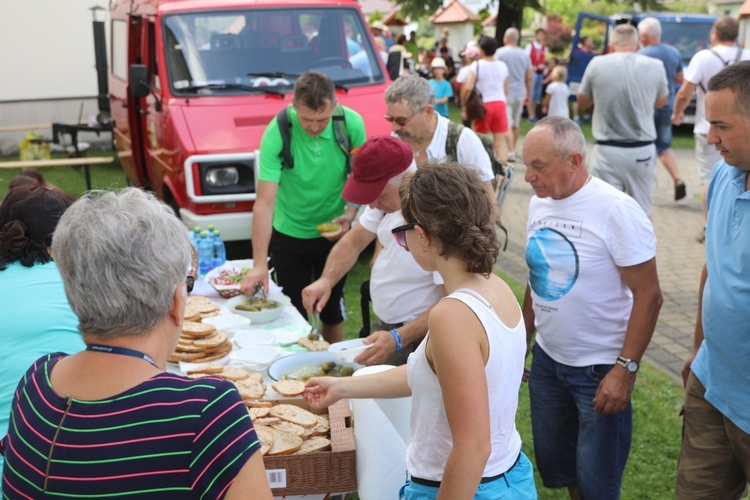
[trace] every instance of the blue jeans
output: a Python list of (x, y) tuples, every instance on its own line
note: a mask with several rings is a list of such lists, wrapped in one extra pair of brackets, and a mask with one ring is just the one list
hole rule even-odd
[[(521, 452), (519, 461), (512, 469), (499, 478), (489, 482), (480, 484), (473, 500), (495, 500), (504, 498), (510, 500), (534, 500), (538, 498), (534, 480), (533, 469), (531, 463), (525, 454)], [(399, 499), (408, 500), (434, 500), (437, 496), (438, 488), (415, 483), (407, 480), (406, 484), (400, 490)]]
[(543, 97), (543, 83), (544, 77), (543, 73), (534, 72), (532, 76), (532, 86), (530, 99), (534, 102), (541, 102)]
[(655, 143), (658, 155), (671, 147), (672, 139), (672, 125), (671, 121), (672, 109), (665, 106), (664, 108), (654, 110), (654, 119), (657, 136)]
[(622, 412), (610, 415), (595, 413), (593, 399), (600, 382), (614, 365), (595, 365), (584, 367), (573, 367), (557, 363), (537, 345), (532, 348), (533, 358), (529, 381), (532, 425), (537, 468), (546, 487), (553, 488), (577, 486), (583, 500), (593, 499), (597, 500), (618, 499), (624, 470), (630, 450), (632, 430), (632, 407), (630, 403)]

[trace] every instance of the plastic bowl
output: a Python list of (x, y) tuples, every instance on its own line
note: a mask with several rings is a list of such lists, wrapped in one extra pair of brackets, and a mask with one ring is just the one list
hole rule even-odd
[(231, 353), (230, 357), (232, 361), (252, 370), (263, 370), (282, 354), (282, 349), (271, 346), (249, 346), (240, 349)]
[(272, 363), (268, 369), (269, 376), (275, 381), (281, 380), (285, 374), (295, 369), (303, 366), (321, 364), (327, 362), (336, 362), (333, 354), (327, 351), (316, 351), (314, 352), (298, 353), (283, 357), (276, 360)]
[(237, 314), (249, 319), (253, 324), (257, 324), (270, 322), (281, 316), (287, 306), (291, 304), (291, 299), (283, 294), (270, 294), (267, 299), (279, 302), (281, 306), (274, 309), (265, 309), (257, 312), (251, 311), (241, 311), (234, 308), (239, 304), (249, 300), (248, 296), (243, 295), (235, 297), (227, 301), (225, 305), (233, 314)]
[(235, 332), (233, 341), (241, 348), (256, 345), (258, 346), (263, 345), (271, 345), (275, 344), (275, 336), (273, 332), (261, 330), (246, 329)]
[(238, 331), (249, 327), (251, 323), (247, 318), (237, 314), (220, 314), (220, 315), (203, 319), (202, 322), (208, 324), (214, 325), (217, 329), (226, 333), (231, 337)]
[(367, 345), (363, 344), (363, 339), (359, 338), (335, 343), (331, 345), (328, 350), (333, 355), (336, 362), (340, 364), (352, 364), (357, 357), (363, 352), (375, 344), (371, 344)]

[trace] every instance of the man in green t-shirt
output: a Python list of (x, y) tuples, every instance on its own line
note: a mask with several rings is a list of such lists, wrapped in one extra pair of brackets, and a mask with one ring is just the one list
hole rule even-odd
[[(328, 255), (336, 240), (349, 229), (356, 213), (356, 206), (347, 206), (341, 195), (347, 176), (347, 157), (337, 143), (332, 121), (337, 104), (334, 84), (327, 76), (317, 72), (308, 72), (301, 76), (295, 84), (292, 105), (288, 110), (289, 130), (293, 169), (282, 165), (283, 142), (276, 117), (271, 121), (261, 140), (258, 185), (252, 230), (254, 269), (242, 280), (242, 291), (251, 294), (256, 283), (260, 283), (268, 290), (268, 254), (275, 270), (277, 281), (301, 313), (306, 315), (301, 296), (302, 289), (321, 276)], [(324, 337), (329, 343), (343, 340), (343, 297), (344, 277), (334, 288), (326, 306), (320, 313)], [(343, 107), (345, 130), (352, 150), (364, 143), (366, 137), (364, 123), (360, 115), (353, 110)], [(324, 238), (316, 228), (320, 223), (333, 222), (342, 225), (342, 232), (336, 236)]]

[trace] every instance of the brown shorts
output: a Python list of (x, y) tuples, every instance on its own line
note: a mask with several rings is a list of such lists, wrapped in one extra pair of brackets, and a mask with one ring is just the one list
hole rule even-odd
[(682, 446), (678, 466), (676, 493), (677, 499), (737, 499), (743, 497), (750, 474), (750, 435), (744, 432), (705, 400), (705, 388), (691, 371), (687, 383), (684, 407), (684, 425)]

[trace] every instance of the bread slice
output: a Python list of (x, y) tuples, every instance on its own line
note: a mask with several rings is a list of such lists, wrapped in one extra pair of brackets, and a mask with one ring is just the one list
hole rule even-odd
[(327, 449), (331, 446), (331, 441), (327, 438), (320, 436), (314, 436), (309, 439), (303, 442), (299, 450), (298, 450), (292, 454), (296, 455), (300, 455), (310, 453), (317, 451), (322, 451)]
[(240, 368), (228, 367), (223, 367), (222, 371), (217, 375), (226, 380), (235, 382), (247, 379), (250, 377), (250, 374), (246, 371)]
[(250, 379), (236, 381), (234, 386), (236, 386), (240, 395), (243, 400), (250, 400), (259, 399), (263, 397), (265, 393), (266, 387)]
[(273, 406), (272, 402), (268, 401), (250, 400), (246, 400), (245, 402), (244, 400), (245, 405), (249, 408), (267, 408), (269, 409)]
[(331, 346), (328, 342), (321, 340), (311, 340), (306, 337), (302, 337), (297, 340), (297, 343), (310, 351), (323, 351), (327, 350)]
[(268, 427), (268, 429), (273, 433), (273, 444), (271, 448), (268, 452), (268, 456), (287, 455), (295, 452), (301, 448), (303, 440), (299, 437), (289, 433), (281, 431)]
[(270, 427), (280, 424), (284, 421), (275, 417), (269, 417), (267, 418), (259, 418), (253, 421), (257, 424)]
[(255, 430), (258, 437), (261, 443), (261, 454), (266, 455), (270, 451), (273, 446), (274, 442), (274, 435), (271, 429), (260, 425), (255, 425)]
[(270, 415), (295, 424), (308, 428), (314, 427), (318, 423), (316, 415), (308, 411), (296, 406), (288, 404), (280, 404), (271, 408)]
[(216, 331), (216, 327), (212, 325), (207, 324), (188, 321), (184, 321), (182, 325), (182, 335), (190, 337), (205, 337), (210, 335)]
[(271, 424), (270, 426), (275, 429), (302, 437), (305, 432), (308, 429), (299, 425), (279, 419), (279, 423)]
[(251, 419), (255, 420), (261, 418), (267, 417), (268, 416), (270, 412), (270, 408), (253, 408), (251, 407), (247, 409), (250, 415), (251, 415)]
[(303, 393), (305, 389), (305, 383), (301, 381), (295, 380), (282, 380), (272, 384), (273, 389), (279, 394), (286, 397), (292, 397), (297, 396)]

